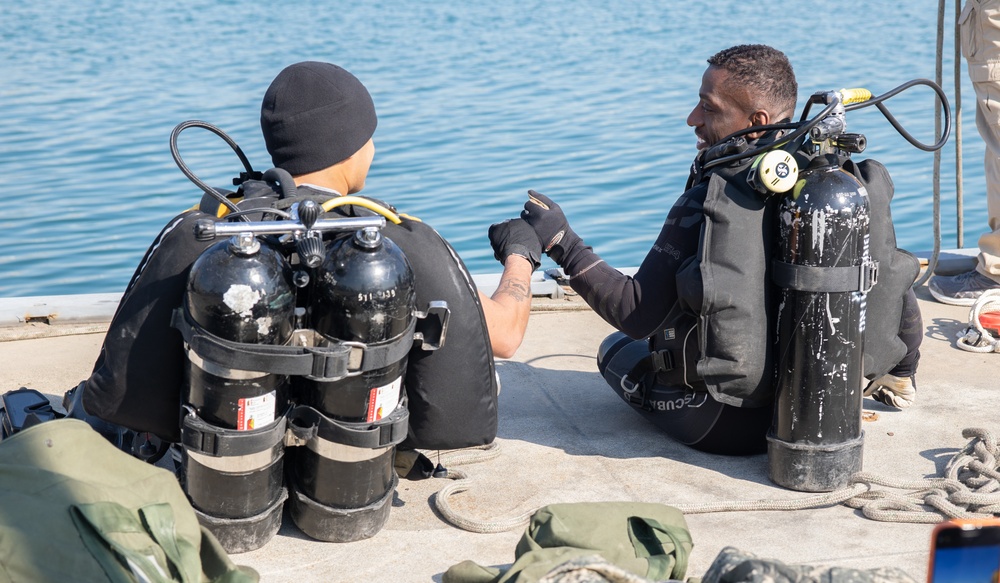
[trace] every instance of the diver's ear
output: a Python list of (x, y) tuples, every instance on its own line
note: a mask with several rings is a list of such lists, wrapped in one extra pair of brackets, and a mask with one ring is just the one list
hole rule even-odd
[[(770, 122), (771, 116), (765, 109), (758, 109), (749, 116), (750, 127), (768, 125)], [(766, 132), (760, 131), (758, 132), (754, 132), (747, 134), (747, 138), (752, 139), (758, 139)]]

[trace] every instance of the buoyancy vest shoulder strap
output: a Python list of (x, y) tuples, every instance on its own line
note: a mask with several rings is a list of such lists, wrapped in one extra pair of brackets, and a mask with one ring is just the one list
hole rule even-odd
[(771, 283), (771, 259), (774, 247), (774, 198), (764, 198), (747, 184), (746, 177), (750, 164), (748, 160), (743, 163), (711, 174), (705, 201), (699, 272), (702, 281), (703, 295), (699, 313), (699, 341), (702, 357), (696, 369), (715, 400), (734, 406), (763, 406), (771, 400), (773, 347), (770, 324), (775, 316), (774, 287)]

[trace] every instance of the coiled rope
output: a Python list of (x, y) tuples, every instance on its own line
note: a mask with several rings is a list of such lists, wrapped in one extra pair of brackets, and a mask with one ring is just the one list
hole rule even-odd
[[(447, 478), (453, 481), (437, 492), (434, 497), (435, 507), (446, 521), (456, 527), (467, 531), (481, 533), (492, 533), (505, 532), (524, 527), (529, 521), (534, 509), (516, 516), (503, 519), (481, 520), (463, 516), (452, 508), (449, 500), (454, 495), (469, 490), (474, 484), (473, 479), (463, 471), (449, 467)], [(488, 445), (464, 450), (456, 450), (442, 455), (439, 463), (455, 465), (478, 463), (494, 459), (501, 454), (501, 446), (497, 440)]]
[(970, 309), (968, 328), (959, 333), (957, 343), (958, 347), (965, 351), (981, 353), (1000, 352), (1000, 339), (989, 330), (983, 326), (980, 320), (980, 315), (985, 313), (1000, 312), (1000, 290), (986, 290), (976, 301)]
[[(907, 523), (934, 523), (953, 518), (972, 519), (1000, 516), (1000, 446), (991, 431), (978, 428), (966, 428), (961, 434), (971, 441), (949, 461), (942, 477), (911, 481), (891, 479), (864, 472), (854, 474), (846, 487), (836, 491), (793, 499), (773, 500), (734, 501), (699, 505), (673, 505), (685, 514), (743, 511), (785, 511), (827, 507), (842, 504), (861, 510), (864, 516), (875, 521)], [(535, 509), (510, 518), (482, 520), (460, 515), (449, 503), (450, 496), (469, 490), (476, 482), (461, 470), (449, 470), (449, 478), (455, 480), (434, 496), (435, 507), (447, 522), (464, 530), (480, 533), (494, 533), (515, 530), (527, 525)], [(494, 445), (485, 456), (475, 452), (469, 454), (463, 463), (472, 463), (499, 456), (499, 445)], [(873, 486), (905, 491), (874, 490)]]

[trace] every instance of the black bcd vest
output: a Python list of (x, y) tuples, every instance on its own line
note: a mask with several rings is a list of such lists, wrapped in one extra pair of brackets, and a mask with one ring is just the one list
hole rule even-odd
[[(154, 240), (129, 283), (113, 319), (83, 396), (86, 412), (108, 421), (173, 442), (180, 441), (181, 397), (187, 361), (180, 332), (171, 327), (171, 313), (182, 304), (191, 265), (213, 241), (198, 241), (193, 234), (195, 221), (217, 216), (219, 202), (206, 194), (198, 210), (186, 211), (172, 220)], [(388, 222), (382, 233), (402, 249), (413, 269), (418, 310), (432, 300), (446, 300), (451, 313), (444, 346), (430, 353), (415, 346), (409, 354), (404, 383), (409, 409), (409, 434), (402, 447), (433, 449), (451, 449), (492, 443), (497, 431), (497, 379), (489, 338), (475, 284), (458, 255), (432, 227), (417, 220), (404, 218), (399, 226)], [(297, 189), (294, 199), (282, 198), (279, 189), (270, 183), (251, 180), (242, 185), (238, 194), (240, 209), (268, 207), (287, 208), (296, 200), (310, 198), (321, 202), (331, 195), (305, 187)], [(340, 213), (363, 215), (371, 212), (359, 207), (337, 207)], [(264, 215), (250, 216), (256, 221)]]
[[(741, 407), (756, 407), (770, 405), (773, 396), (778, 288), (772, 279), (772, 262), (776, 249), (776, 214), (780, 195), (764, 196), (747, 183), (752, 157), (699, 172), (697, 163), (684, 197), (703, 202), (703, 222), (697, 255), (686, 259), (676, 275), (678, 302), (662, 328), (650, 337), (652, 363), (644, 365), (657, 372), (657, 382), (669, 385), (684, 385), (709, 392), (718, 402)], [(893, 184), (885, 167), (872, 159), (859, 162), (842, 158), (840, 167), (857, 178), (868, 192), (870, 208), (870, 254), (879, 264), (879, 281), (868, 293), (863, 371), (869, 380), (887, 373), (907, 352), (898, 336), (904, 296), (920, 269), (915, 256), (897, 248), (889, 205), (893, 194)], [(750, 147), (739, 140), (707, 154), (726, 155), (741, 152)]]

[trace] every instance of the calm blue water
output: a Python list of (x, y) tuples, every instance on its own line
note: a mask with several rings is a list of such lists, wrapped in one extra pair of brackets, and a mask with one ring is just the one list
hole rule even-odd
[[(379, 115), (375, 161), (365, 191), (433, 224), (458, 250), (474, 273), (498, 271), (486, 238), (487, 225), (518, 213), (530, 187), (560, 202), (576, 230), (614, 265), (637, 266), (650, 246), (670, 205), (681, 191), (694, 150), (694, 136), (684, 121), (694, 103), (707, 56), (732, 44), (766, 42), (789, 54), (800, 82), (800, 104), (814, 91), (864, 86), (879, 95), (912, 78), (934, 78), (937, 1), (720, 1), (707, 3), (622, 0), (455, 2), (268, 2), (200, 0), (174, 2), (39, 0), (7, 3), (0, 25), (0, 167), (5, 201), (0, 208), (0, 297), (121, 291), (152, 238), (169, 218), (198, 201), (201, 192), (180, 173), (169, 155), (168, 136), (177, 123), (198, 118), (219, 126), (240, 144), (257, 170), (271, 167), (258, 129), (259, 102), (270, 80), (287, 64), (308, 59), (333, 61), (351, 70), (371, 89)], [(886, 163), (898, 187), (893, 209), (900, 245), (914, 250), (932, 248), (932, 155), (908, 145), (872, 107), (847, 117), (852, 130), (866, 133), (870, 146), (865, 155)], [(209, 184), (225, 186), (241, 167), (227, 145), (207, 132), (195, 129), (182, 133), (181, 150), (190, 167)], [(982, 145), (975, 131), (970, 88), (965, 80), (966, 245), (973, 245), (986, 217), (982, 192)], [(889, 109), (923, 142), (933, 142), (932, 92), (920, 87), (888, 102)], [(945, 150), (943, 230), (945, 247), (955, 246), (953, 143)], [(945, 88), (954, 103), (950, 57), (945, 63)]]

